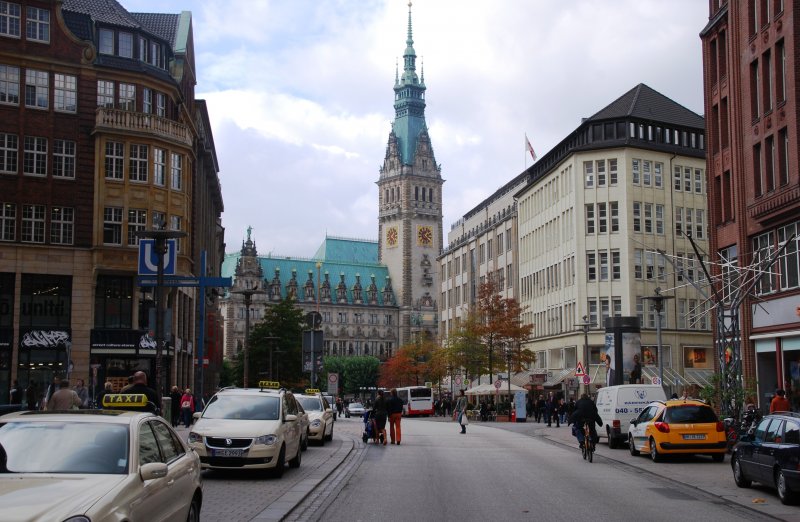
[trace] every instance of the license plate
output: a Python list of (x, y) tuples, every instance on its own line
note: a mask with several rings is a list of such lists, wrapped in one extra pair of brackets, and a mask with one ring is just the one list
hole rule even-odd
[(703, 440), (706, 438), (705, 434), (684, 434), (683, 437), (686, 440)]
[(243, 457), (243, 450), (239, 449), (213, 449), (212, 452), (212, 456), (219, 457)]

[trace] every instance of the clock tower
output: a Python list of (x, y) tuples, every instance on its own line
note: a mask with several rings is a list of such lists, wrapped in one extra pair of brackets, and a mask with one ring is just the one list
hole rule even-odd
[(417, 76), (412, 34), (411, 3), (409, 3), (408, 30), (402, 75), (396, 70), (394, 90), (395, 115), (377, 185), (379, 189), (379, 261), (388, 267), (400, 309), (400, 346), (407, 344), (421, 335), (436, 340), (438, 328), (437, 307), (436, 302), (439, 276), (435, 260), (442, 250), (442, 179), (440, 166), (436, 163), (424, 115), (425, 99), (424, 68)]

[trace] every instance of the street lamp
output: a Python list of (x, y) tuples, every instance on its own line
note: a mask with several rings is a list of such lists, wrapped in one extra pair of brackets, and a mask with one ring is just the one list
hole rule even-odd
[(511, 364), (513, 356), (513, 349), (510, 343), (506, 343), (506, 353), (505, 353), (507, 361), (508, 377), (508, 398), (509, 406), (508, 417), (510, 423), (511, 421)]
[(134, 235), (139, 238), (154, 239), (154, 248), (157, 258), (157, 278), (155, 290), (156, 311), (155, 324), (156, 355), (155, 368), (155, 386), (159, 402), (157, 406), (161, 408), (161, 398), (163, 394), (163, 380), (162, 371), (163, 347), (165, 334), (163, 317), (164, 311), (164, 305), (163, 296), (165, 263), (164, 258), (168, 251), (167, 240), (181, 238), (187, 236), (185, 232), (174, 230), (139, 230)]
[(269, 346), (269, 367), (268, 376), (270, 381), (274, 380), (273, 379), (273, 368), (272, 359), (273, 351), (279, 351), (274, 349), (273, 341), (281, 339), (280, 337), (272, 336), (266, 336), (264, 339), (268, 342)]
[[(581, 323), (577, 323), (574, 325), (582, 328), (584, 335), (584, 348), (583, 352), (584, 370), (588, 375), (589, 369), (589, 359), (588, 336), (588, 332), (591, 327), (595, 326), (595, 323), (590, 321), (587, 315), (582, 316), (583, 321)], [(584, 384), (582, 379), (580, 385), (581, 393), (588, 393), (588, 385)], [(610, 383), (606, 383), (607, 386), (612, 384)]]
[(248, 379), (249, 365), (249, 353), (250, 341), (249, 337), (250, 333), (250, 308), (252, 296), (256, 294), (263, 294), (264, 291), (258, 289), (258, 284), (255, 284), (253, 288), (248, 288), (237, 290), (231, 293), (239, 294), (243, 296), (246, 310), (245, 319), (245, 332), (244, 355), (244, 364), (243, 387), (247, 388), (249, 383)]
[(664, 387), (663, 372), (663, 366), (664, 366), (662, 350), (661, 319), (661, 313), (663, 309), (663, 302), (668, 299), (672, 299), (675, 297), (661, 295), (661, 291), (660, 287), (656, 287), (653, 296), (648, 296), (642, 297), (643, 300), (652, 301), (655, 310), (657, 314), (656, 320), (657, 342), (657, 347), (659, 371), (659, 378), (662, 388)]

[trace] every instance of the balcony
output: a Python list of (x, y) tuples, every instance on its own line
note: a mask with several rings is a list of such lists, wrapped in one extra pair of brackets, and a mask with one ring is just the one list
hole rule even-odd
[(190, 130), (186, 125), (161, 117), (150, 114), (99, 107), (96, 112), (96, 123), (94, 132), (113, 132), (131, 134), (142, 136), (157, 137), (181, 146), (191, 147), (193, 142)]

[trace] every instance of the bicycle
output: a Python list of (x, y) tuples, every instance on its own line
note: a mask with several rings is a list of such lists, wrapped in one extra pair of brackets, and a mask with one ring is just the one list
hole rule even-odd
[(582, 451), (583, 458), (591, 463), (593, 460), (593, 456), (595, 449), (595, 443), (591, 433), (590, 425), (588, 422), (584, 422), (583, 430), (584, 434), (584, 439)]

